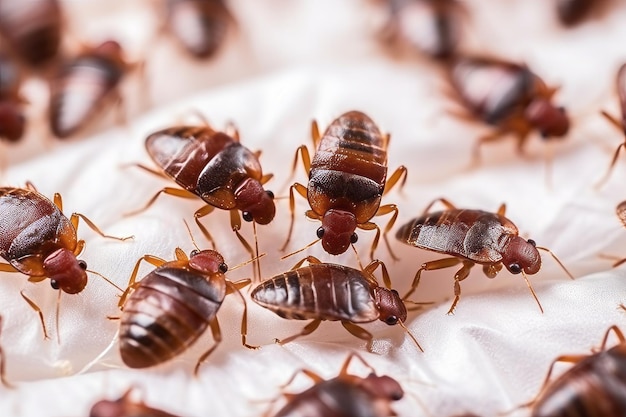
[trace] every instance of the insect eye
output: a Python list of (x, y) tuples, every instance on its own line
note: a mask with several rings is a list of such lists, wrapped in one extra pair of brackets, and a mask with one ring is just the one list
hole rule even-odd
[(253, 217), (251, 213), (246, 211), (245, 210), (242, 214), (242, 216), (243, 220), (247, 222), (251, 222), (253, 219)]
[(272, 199), (274, 199), (274, 197), (275, 197), (273, 192), (269, 190), (266, 190), (266, 194)]
[(394, 289), (391, 290), (391, 291), (394, 295), (399, 296), (399, 293)]
[(85, 261), (81, 260), (79, 260), (78, 263), (78, 265), (81, 269), (86, 270), (87, 268), (87, 263)]
[(520, 265), (516, 263), (509, 265), (508, 269), (511, 273), (516, 274), (517, 274), (521, 273), (522, 269)]
[(385, 319), (385, 323), (389, 325), (393, 325), (397, 324), (398, 320), (398, 318), (397, 317), (392, 315), (393, 316), (390, 316)]
[(51, 287), (56, 290), (58, 290), (60, 288), (58, 282), (55, 280), (51, 280), (50, 283)]
[(195, 249), (190, 252), (190, 257), (193, 257), (199, 254), (201, 252), (197, 249)]
[(324, 235), (324, 229), (321, 227), (317, 229), (316, 233), (317, 237), (321, 239)]
[(530, 239), (529, 238), (527, 242), (533, 246), (536, 247), (536, 242), (534, 240)]
[(353, 244), (357, 242), (358, 240), (358, 235), (355, 233), (353, 233), (350, 238), (350, 242)]
[(219, 271), (223, 273), (226, 273), (228, 271), (228, 267), (226, 263), (221, 263), (219, 266)]

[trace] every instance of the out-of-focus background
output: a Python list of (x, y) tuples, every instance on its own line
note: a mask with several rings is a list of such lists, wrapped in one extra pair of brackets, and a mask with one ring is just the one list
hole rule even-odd
[[(116, 343), (118, 291), (93, 274), (83, 293), (62, 296), (58, 329), (53, 318), (58, 295), (46, 281), (34, 285), (18, 274), (1, 273), (0, 287), (3, 323), (0, 343), (5, 354), (7, 379), (17, 388), (0, 390), (0, 414), (7, 416), (86, 416), (95, 400), (117, 398), (132, 385), (147, 404), (181, 416), (261, 416), (295, 370), (305, 367), (327, 378), (335, 376), (349, 352), (357, 351), (381, 374), (391, 375), (401, 383), (407, 395), (392, 406), (400, 416), (451, 416), (465, 411), (491, 417), (534, 398), (552, 360), (563, 353), (590, 353), (610, 325), (626, 323), (626, 316), (617, 306), (626, 300), (624, 272), (603, 256), (625, 256), (626, 232), (615, 215), (615, 207), (624, 197), (622, 186), (626, 165), (621, 157), (607, 183), (599, 190), (593, 188), (608, 168), (613, 151), (625, 137), (599, 115), (601, 109), (620, 114), (614, 76), (626, 57), (626, 4), (612, 0), (578, 24), (567, 28), (557, 20), (555, 0), (463, 1), (461, 50), (525, 63), (550, 85), (561, 86), (553, 100), (566, 108), (573, 122), (568, 136), (548, 146), (534, 134), (523, 156), (517, 155), (514, 140), (507, 139), (483, 146), (481, 165), (468, 170), (475, 141), (490, 130), (485, 125), (460, 118), (442, 64), (400, 43), (391, 45), (382, 41), (390, 6), (384, 1), (231, 0), (226, 4), (233, 17), (218, 52), (207, 60), (189, 56), (163, 25), (166, 9), (161, 1), (94, 1), (62, 0), (64, 52), (70, 55), (109, 38), (119, 41), (133, 67), (120, 88), (121, 103), (111, 99), (102, 115), (70, 139), (55, 139), (48, 128), (48, 78), (53, 69), (26, 70), (20, 91), (28, 127), (19, 144), (0, 144), (5, 162), (3, 184), (19, 186), (30, 180), (45, 196), (62, 193), (65, 213), (82, 212), (110, 235), (136, 237), (131, 242), (104, 240), (81, 223), (77, 235), (87, 241), (82, 260), (123, 288), (137, 259), (147, 253), (172, 260), (176, 246), (188, 252), (194, 249), (182, 219), (191, 222), (202, 201), (161, 196), (151, 209), (134, 216), (122, 215), (143, 205), (157, 190), (174, 184), (128, 165), (136, 163), (154, 166), (144, 148), (144, 138), (155, 130), (184, 123), (200, 123), (195, 113), (200, 111), (218, 130), (234, 122), (246, 147), (260, 151), (264, 170), (276, 176), (267, 186), (279, 197), (288, 196), (287, 183), (295, 150), (303, 143), (311, 149), (310, 124), (315, 118), (322, 129), (347, 110), (362, 110), (390, 135), (389, 171), (403, 164), (409, 169), (406, 186), (385, 196), (382, 203), (396, 203), (401, 213), (389, 239), (400, 260), (394, 263), (382, 241), (376, 255), (387, 263), (394, 287), (403, 295), (421, 263), (442, 257), (400, 244), (394, 237), (395, 229), (417, 215), (435, 198), (445, 197), (460, 207), (494, 211), (504, 202), (521, 235), (551, 249), (577, 278), (571, 282), (550, 256), (544, 254), (541, 272), (529, 277), (545, 311), (541, 315), (522, 278), (504, 271), (489, 281), (477, 266), (462, 284), (463, 295), (454, 315), (446, 315), (453, 292), (453, 269), (424, 273), (415, 300), (436, 302), (422, 312), (410, 313), (406, 324), (426, 351), (422, 354), (401, 329), (378, 322), (363, 326), (376, 335), (373, 354), (337, 323), (324, 323), (316, 333), (281, 347), (271, 342), (299, 331), (305, 322), (285, 321), (249, 301), (249, 342), (263, 347), (255, 352), (241, 346), (239, 334), (242, 306), (236, 297), (228, 296), (218, 314), (224, 341), (194, 379), (191, 372), (198, 357), (212, 342), (210, 331), (178, 359), (150, 370), (128, 370), (120, 360)], [(301, 257), (280, 260), (288, 226), (288, 202), (280, 198), (274, 223), (257, 227), (264, 279), (287, 270)], [(241, 263), (248, 257), (228, 226), (228, 213), (217, 211), (204, 219), (229, 266)], [(306, 202), (298, 200), (295, 233), (288, 250), (295, 250), (314, 240), (319, 223), (305, 219)], [(331, 258), (318, 244), (306, 252), (326, 261), (358, 267), (353, 252)], [(20, 296), (21, 289), (40, 306), (52, 338), (44, 341), (37, 315)], [(360, 231), (357, 247), (364, 263), (374, 233)], [(251, 268), (245, 267), (227, 273), (232, 281), (252, 275)], [(299, 377), (287, 392), (299, 392), (310, 385)], [(200, 247), (208, 245), (194, 224), (191, 229)], [(358, 364), (351, 371), (364, 377), (369, 371)], [(303, 184), (307, 179), (299, 166), (294, 178)], [(253, 240), (250, 224), (244, 224), (242, 234)], [(153, 268), (144, 264), (140, 278)], [(530, 415), (523, 408), (511, 415)], [(388, 217), (375, 220), (384, 227)]]

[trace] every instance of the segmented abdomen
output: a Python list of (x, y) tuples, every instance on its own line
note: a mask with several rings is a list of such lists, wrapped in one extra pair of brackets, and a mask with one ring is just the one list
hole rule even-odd
[(273, 311), (283, 318), (301, 320), (313, 319), (332, 320), (343, 320), (359, 323), (375, 321), (379, 315), (372, 297), (369, 284), (363, 276), (362, 272), (355, 269), (333, 264), (312, 264), (312, 265), (283, 273), (264, 282), (254, 289), (251, 296), (255, 302)]
[(204, 331), (215, 316), (225, 296), (225, 287), (208, 284), (207, 277), (196, 272), (178, 268), (162, 267), (152, 272), (141, 281), (137, 289), (133, 292), (124, 305), (120, 329), (120, 347), (122, 359), (126, 365), (132, 368), (142, 368), (152, 366), (169, 360), (189, 347)]

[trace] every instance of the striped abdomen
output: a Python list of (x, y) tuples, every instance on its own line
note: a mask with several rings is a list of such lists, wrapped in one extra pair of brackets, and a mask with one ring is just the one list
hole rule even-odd
[(308, 196), (312, 209), (322, 216), (328, 209), (337, 209), (349, 211), (356, 215), (358, 224), (369, 220), (377, 211), (384, 188), (387, 171), (387, 138), (383, 136), (378, 128), (370, 118), (363, 113), (352, 111), (341, 116), (329, 125), (321, 139), (318, 148), (312, 161), (308, 189)]
[(274, 277), (262, 283), (254, 289), (251, 295), (254, 301), (262, 306), (271, 310), (283, 318), (301, 320), (313, 319), (332, 320), (342, 320), (358, 323), (371, 322), (378, 319), (379, 315), (368, 282), (363, 276), (362, 272), (352, 268), (331, 264), (313, 264)]
[(517, 228), (509, 219), (494, 213), (477, 210), (452, 209), (444, 211), (432, 212), (412, 220), (400, 227), (396, 235), (397, 239), (409, 245), (428, 250), (465, 258), (478, 263), (492, 263), (501, 261), (503, 250), (510, 236), (519, 234)]
[(201, 335), (215, 316), (225, 297), (226, 290), (224, 280), (211, 280), (205, 275), (193, 270), (165, 266), (157, 269), (146, 276), (125, 303), (121, 319), (120, 336), (120, 351), (124, 363), (131, 368), (140, 368), (149, 367), (167, 361), (185, 350)]
[(623, 343), (608, 350), (590, 356), (579, 362), (550, 385), (533, 406), (531, 417), (601, 417), (610, 416), (621, 417), (626, 416), (626, 344)]

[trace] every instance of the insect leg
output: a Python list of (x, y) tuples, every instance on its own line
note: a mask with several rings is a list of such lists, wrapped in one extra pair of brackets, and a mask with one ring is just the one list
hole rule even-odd
[(476, 142), (473, 147), (472, 154), (472, 159), (470, 163), (469, 168), (474, 168), (480, 165), (481, 158), (480, 151), (481, 146), (485, 144), (499, 140), (506, 132), (503, 130), (497, 130), (497, 131), (490, 133), (479, 138)]
[(283, 245), (280, 249), (280, 251), (284, 251), (289, 243), (293, 230), (295, 219), (295, 196), (293, 190), (295, 189), (302, 197), (307, 198), (307, 188), (301, 184), (295, 183), (290, 187), (289, 194), (289, 203), (291, 218), (289, 230), (287, 238)]
[(19, 272), (17, 269), (10, 264), (6, 263), (0, 263), (0, 272)]
[(383, 192), (383, 196), (387, 194), (396, 184), (402, 177), (402, 181), (400, 183), (400, 191), (404, 186), (407, 179), (407, 168), (402, 165), (398, 167), (387, 181)]
[[(606, 350), (606, 345), (611, 331), (613, 331), (617, 337), (620, 343), (624, 343), (626, 340), (623, 333), (622, 332), (616, 325), (612, 325), (606, 332), (603, 338), (603, 340), (600, 347), (600, 351), (602, 351)], [(626, 310), (626, 308), (623, 304), (620, 306)]]
[(373, 336), (371, 333), (357, 325), (353, 323), (346, 321), (341, 321), (344, 328), (353, 335), (358, 338), (366, 341), (366, 347), (367, 351), (372, 352)]
[(455, 274), (454, 279), (455, 280), (454, 287), (454, 291), (455, 297), (451, 306), (447, 314), (453, 314), (455, 308), (460, 298), (461, 292), (460, 281), (464, 280), (469, 274), (470, 270), (474, 265), (474, 263), (470, 261), (463, 261), (463, 267)]
[(244, 308), (242, 315), (241, 329), (242, 345), (250, 349), (259, 349), (261, 346), (251, 345), (247, 344), (246, 340), (247, 334), (247, 304), (245, 299), (239, 290), (238, 285), (244, 287), (252, 282), (248, 279), (246, 279), (235, 283), (226, 280), (227, 289), (231, 291), (232, 293), (236, 293), (240, 298), (243, 304)]
[(216, 248), (215, 243), (211, 235), (206, 227), (200, 223), (199, 219), (210, 214), (214, 209), (214, 207), (210, 205), (206, 205), (198, 209), (194, 214), (194, 219), (199, 228), (205, 237), (210, 243), (212, 248), (214, 249)]
[(216, 317), (211, 321), (210, 326), (211, 330), (214, 341), (214, 344), (204, 353), (201, 356), (198, 360), (196, 365), (194, 369), (194, 376), (198, 377), (199, 367), (209, 356), (217, 347), (222, 341), (222, 336), (219, 324), (217, 317)]
[(626, 142), (622, 142), (616, 149), (608, 169), (604, 176), (594, 185), (594, 188), (597, 189), (601, 188), (601, 186), (605, 184), (608, 180), (615, 166), (621, 149), (625, 147), (626, 147)]
[(124, 216), (129, 216), (137, 214), (142, 212), (148, 209), (156, 200), (161, 194), (166, 194), (171, 195), (182, 198), (196, 199), (198, 196), (186, 190), (177, 188), (169, 187), (165, 187), (160, 190), (142, 207), (138, 209), (128, 212), (124, 213)]
[(309, 263), (310, 264), (318, 264), (322, 263), (319, 259), (313, 256), (308, 256), (304, 258), (296, 263), (291, 269), (292, 270), (294, 270), (300, 267), (305, 261)]
[(353, 358), (354, 359), (358, 359), (362, 364), (370, 369), (371, 373), (375, 373), (375, 371), (373, 367), (363, 359), (360, 355), (355, 352), (351, 352), (345, 360), (339, 373), (340, 376), (344, 375), (348, 375), (348, 368)]
[[(230, 221), (232, 230), (234, 231), (241, 244), (243, 245), (246, 251), (250, 254), (250, 258), (252, 262), (258, 262), (258, 258), (254, 250), (251, 246), (239, 232), (241, 225), (241, 219), (239, 215), (239, 211), (236, 209), (234, 209), (229, 211), (230, 217)], [(254, 272), (254, 276), (255, 280), (257, 279), (257, 268), (253, 268)]]
[(168, 178), (166, 174), (163, 171), (152, 168), (147, 166), (140, 163), (127, 163), (129, 164), (124, 164), (120, 166), (120, 168), (124, 168), (132, 166), (135, 167), (139, 168), (153, 175), (157, 176), (161, 178)]
[[(384, 215), (389, 213), (393, 213), (393, 214), (387, 223), (382, 234), (384, 240), (388, 250), (390, 254), (394, 260), (400, 259), (396, 257), (392, 250), (387, 236), (389, 232), (392, 228), (396, 221), (398, 216), (398, 207), (394, 204), (388, 204), (386, 205), (380, 206), (375, 215), (375, 216), (379, 216)], [(373, 250), (371, 253), (373, 259)]]
[(442, 203), (446, 208), (448, 210), (453, 210), (457, 208), (448, 200), (444, 198), (436, 198), (429, 203), (423, 211), (422, 214), (424, 215), (428, 213), (432, 207), (432, 206), (438, 202)]
[(167, 262), (163, 259), (162, 259), (155, 256), (146, 254), (137, 261), (129, 279), (128, 285), (126, 289), (123, 293), (118, 303), (118, 307), (122, 309), (129, 294), (131, 290), (137, 286), (136, 279), (141, 261), (145, 261), (157, 267), (163, 266), (162, 265)]
[(79, 213), (73, 213), (70, 218), (70, 221), (76, 230), (78, 228), (78, 224), (79, 218), (83, 220), (93, 231), (97, 233), (104, 238), (108, 238), (123, 241), (130, 239), (134, 239), (134, 236), (120, 237), (113, 236), (104, 234), (91, 220), (84, 215)]
[(39, 316), (43, 331), (44, 335), (44, 339), (49, 339), (44, 320), (43, 314), (41, 310), (37, 304), (25, 295), (23, 291), (20, 291), (20, 293), (23, 298), (30, 306)]
[[(298, 375), (303, 374), (308, 377), (316, 384), (323, 382), (324, 380), (322, 377), (310, 370), (306, 369), (300, 369), (292, 374), (292, 375), (287, 382), (280, 386), (280, 389), (283, 390), (293, 382)], [(275, 405), (282, 396), (288, 401), (289, 401), (297, 396), (297, 394), (283, 393), (271, 400), (267, 411), (261, 417), (269, 417), (271, 412)]]
[(301, 332), (281, 340), (279, 339), (274, 339), (274, 342), (278, 344), (283, 345), (292, 341), (299, 337), (304, 336), (310, 334), (316, 330), (319, 326), (322, 320), (320, 319), (315, 319), (309, 323), (303, 328)]
[(421, 278), (421, 274), (423, 270), (431, 271), (432, 270), (442, 269), (454, 266), (462, 262), (459, 258), (451, 257), (453, 258), (445, 258), (429, 262), (423, 263), (418, 271), (417, 271), (410, 289), (402, 299), (405, 300), (416, 290), (418, 285)]
[[(388, 271), (385, 264), (379, 260), (374, 260), (363, 269), (363, 272), (369, 275), (373, 275), (374, 271), (380, 266), (382, 271), (383, 281), (386, 288), (391, 289), (391, 283)], [(377, 282), (372, 283), (377, 285)]]

